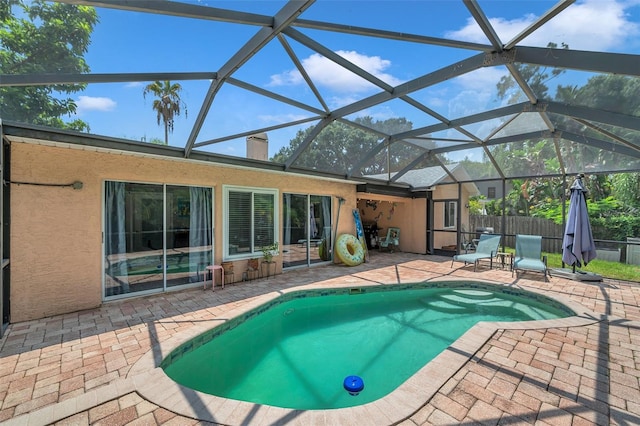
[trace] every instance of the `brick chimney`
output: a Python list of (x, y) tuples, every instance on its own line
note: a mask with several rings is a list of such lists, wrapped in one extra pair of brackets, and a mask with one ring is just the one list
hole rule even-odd
[(246, 138), (246, 152), (247, 158), (265, 161), (268, 161), (268, 137), (266, 133), (259, 133), (257, 134), (251, 135)]

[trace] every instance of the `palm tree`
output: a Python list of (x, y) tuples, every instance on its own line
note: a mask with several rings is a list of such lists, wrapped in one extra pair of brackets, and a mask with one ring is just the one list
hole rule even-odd
[(156, 81), (147, 85), (144, 89), (143, 96), (146, 98), (147, 93), (151, 93), (159, 99), (154, 99), (152, 108), (157, 112), (157, 124), (160, 125), (161, 118), (164, 125), (165, 133), (165, 145), (168, 145), (168, 136), (169, 132), (173, 132), (174, 126), (174, 117), (180, 115), (181, 107), (184, 107), (185, 117), (187, 116), (186, 104), (181, 100), (180, 95), (182, 87), (179, 83), (172, 83), (168, 80), (164, 81)]

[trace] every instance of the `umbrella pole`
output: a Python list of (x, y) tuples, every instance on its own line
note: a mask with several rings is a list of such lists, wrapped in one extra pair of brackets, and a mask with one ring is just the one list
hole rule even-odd
[[(567, 194), (567, 175), (565, 174), (563, 175), (562, 190), (562, 201), (563, 205), (562, 214), (562, 221), (563, 229), (567, 228), (566, 227), (567, 215), (567, 204), (566, 206), (567, 197), (566, 192)], [(565, 269), (565, 263), (563, 258), (562, 261), (561, 267)], [(564, 241), (564, 235), (563, 233), (563, 237), (561, 245)], [(562, 249), (564, 249), (563, 246)]]

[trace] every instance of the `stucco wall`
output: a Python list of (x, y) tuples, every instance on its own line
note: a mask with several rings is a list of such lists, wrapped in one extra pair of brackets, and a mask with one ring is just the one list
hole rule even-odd
[[(455, 245), (457, 240), (457, 234), (454, 232), (443, 232), (444, 228), (444, 203), (438, 200), (458, 200), (458, 184), (451, 185), (444, 185), (438, 186), (433, 196), (434, 200), (434, 248), (439, 248), (446, 246)], [(458, 205), (457, 214), (461, 217), (461, 222), (464, 228), (469, 232), (469, 210), (464, 205), (468, 203), (470, 195), (467, 187), (462, 184), (461, 191), (462, 205)], [(446, 229), (449, 231), (455, 231), (456, 227)]]
[(381, 231), (379, 235), (382, 239), (386, 236), (389, 227), (400, 227), (400, 234), (399, 249), (406, 252), (417, 253), (426, 253), (426, 199), (422, 198), (413, 199), (397, 197), (384, 196), (375, 194), (359, 193), (358, 205), (363, 223), (376, 222)]
[[(348, 213), (356, 206), (355, 184), (293, 176), (288, 174), (227, 167), (186, 161), (161, 159), (92, 150), (13, 142), (11, 148), (11, 181), (60, 184), (82, 181), (84, 187), (78, 191), (68, 187), (57, 187), (11, 184), (11, 321), (16, 322), (96, 307), (102, 303), (102, 234), (103, 184), (106, 180), (210, 186), (214, 188), (215, 263), (221, 262), (223, 232), (222, 185), (227, 184), (251, 187), (276, 188), (280, 190), (279, 202), (282, 203), (282, 192), (306, 193), (332, 196), (334, 221), (338, 205), (337, 196), (345, 198), (337, 233), (353, 232), (353, 219)], [(276, 258), (279, 273), (282, 259)]]

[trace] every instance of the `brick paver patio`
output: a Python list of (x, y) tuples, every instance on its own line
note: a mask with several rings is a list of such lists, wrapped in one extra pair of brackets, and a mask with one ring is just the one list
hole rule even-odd
[[(276, 290), (312, 285), (324, 286), (410, 282), (447, 278), (483, 280), (540, 291), (579, 303), (593, 313), (586, 325), (548, 328), (523, 329), (501, 328), (494, 332), (475, 353), (430, 396), (418, 410), (400, 423), (406, 425), (457, 424), (616, 425), (640, 424), (640, 284), (619, 282), (577, 282), (554, 277), (545, 283), (539, 273), (512, 278), (510, 270), (480, 268), (474, 274), (472, 266), (452, 265), (449, 258), (398, 253), (375, 253), (369, 263), (351, 268), (340, 265), (297, 270), (274, 277), (232, 285), (214, 292), (200, 288), (107, 303), (97, 309), (10, 325), (0, 344), (0, 421), (7, 424), (24, 425), (130, 425), (156, 424), (169, 425), (210, 424), (174, 412), (171, 407), (158, 406), (141, 396), (130, 376), (133, 366), (159, 344), (193, 330), (216, 325), (231, 311), (239, 309)], [(235, 417), (236, 424), (301, 424), (296, 416), (274, 419), (259, 412), (253, 416)], [(357, 419), (345, 419), (344, 424), (364, 424)], [(386, 424), (383, 417), (365, 423)]]

